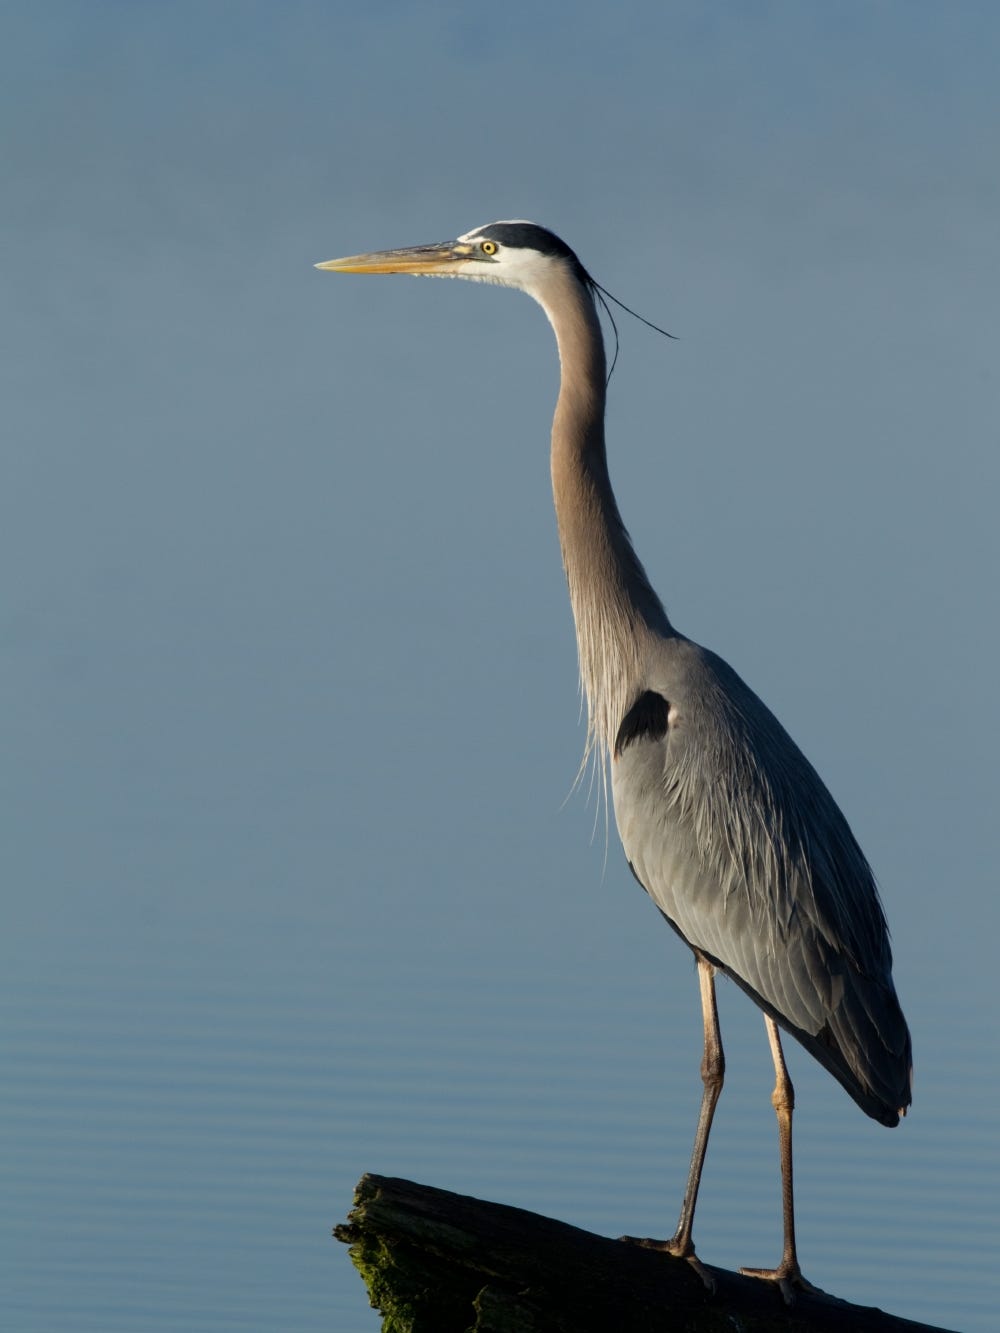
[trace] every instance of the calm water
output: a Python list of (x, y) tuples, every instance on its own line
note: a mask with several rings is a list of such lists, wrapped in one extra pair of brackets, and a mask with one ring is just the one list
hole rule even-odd
[[(329, 1237), (362, 1170), (397, 1174), (537, 1209), (607, 1233), (668, 1231), (674, 1221), (699, 1091), (695, 983), (688, 962), (663, 932), (666, 978), (616, 975), (599, 950), (558, 964), (531, 949), (502, 976), (470, 955), (447, 967), (438, 955), (383, 975), (377, 958), (302, 933), (296, 956), (186, 955), (180, 946), (169, 968), (139, 956), (96, 959), (92, 943), (76, 959), (12, 958), (3, 983), (4, 1095), (0, 1323), (7, 1329), (319, 1329), (363, 1333), (379, 1327), (343, 1248)], [(792, 1053), (798, 1095), (799, 1227), (804, 1268), (814, 1281), (841, 1295), (956, 1329), (995, 1329), (1000, 1283), (992, 1260), (1000, 1168), (992, 1107), (954, 1104), (949, 1089), (984, 1053), (952, 1041), (948, 1065), (918, 1084), (919, 1106), (902, 1130), (888, 1135), (861, 1116), (828, 1078)], [(722, 997), (730, 1070), (708, 1164), (696, 1238), (706, 1260), (729, 1265), (774, 1261), (778, 1253), (778, 1200), (766, 1046), (755, 1013), (727, 986)], [(676, 980), (686, 1008), (674, 1034), (660, 1021)]]
[[(4, 4), (4, 293), (0, 777), (0, 1330), (368, 1330), (379, 1326), (343, 1247), (331, 1239), (363, 1171), (395, 1174), (529, 1208), (610, 1234), (667, 1234), (675, 1224), (700, 1094), (698, 989), (690, 959), (632, 882), (614, 840), (603, 879), (601, 819), (568, 793), (580, 754), (574, 637), (551, 506), (547, 441), (558, 366), (549, 328), (528, 300), (456, 283), (358, 282), (315, 273), (312, 263), (369, 246), (411, 243), (526, 211), (559, 228), (621, 298), (680, 337), (670, 345), (625, 321), (608, 410), (612, 476), (638, 550), (677, 625), (727, 657), (792, 732), (841, 804), (882, 883), (917, 1060), (914, 1113), (892, 1133), (866, 1119), (822, 1069), (793, 1049), (800, 1256), (807, 1276), (840, 1296), (975, 1333), (1000, 1329), (997, 788), (998, 534), (996, 312), (996, 5), (714, 5), (642, 3), (628, 25), (609, 4), (575, 6), (574, 25), (527, 5), (533, 40), (462, 5), (328, 5), (49, 4)], [(711, 1264), (773, 1264), (781, 1246), (772, 1075), (760, 1015), (727, 985), (719, 995), (729, 1072), (706, 1167), (695, 1240)], [(486, 133), (471, 104), (503, 105), (501, 133)], [(419, 117), (425, 151), (399, 133)]]

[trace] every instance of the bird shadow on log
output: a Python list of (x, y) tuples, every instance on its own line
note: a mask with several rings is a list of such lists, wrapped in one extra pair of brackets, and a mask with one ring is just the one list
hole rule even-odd
[(366, 1284), (371, 1304), (383, 1315), (383, 1333), (593, 1333), (800, 1333), (948, 1333), (940, 1329), (841, 1301), (822, 1292), (801, 1293), (787, 1306), (774, 1285), (705, 1265), (716, 1286), (711, 1293), (688, 1263), (671, 1255), (624, 1244), (527, 1211), (397, 1179), (365, 1174), (359, 1182), (348, 1222), (334, 1228), (334, 1236), (350, 1246), (351, 1258)]

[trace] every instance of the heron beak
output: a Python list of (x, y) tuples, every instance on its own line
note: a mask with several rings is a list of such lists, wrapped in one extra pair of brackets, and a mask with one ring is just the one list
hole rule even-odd
[(450, 242), (444, 243), (366, 253), (315, 264), (316, 269), (347, 273), (397, 273), (446, 276), (470, 258), (472, 246), (464, 243)]

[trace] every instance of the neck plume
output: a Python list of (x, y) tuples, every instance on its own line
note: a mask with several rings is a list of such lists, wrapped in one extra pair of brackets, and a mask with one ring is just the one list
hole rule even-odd
[(556, 334), (561, 368), (561, 385), (552, 428), (551, 471), (558, 530), (576, 630), (581, 683), (589, 714), (585, 760), (598, 750), (610, 756), (619, 723), (641, 685), (646, 648), (653, 638), (674, 633), (661, 603), (651, 587), (620, 516), (608, 473), (604, 431), (606, 363), (598, 314), (588, 289), (567, 271), (547, 290), (537, 293)]

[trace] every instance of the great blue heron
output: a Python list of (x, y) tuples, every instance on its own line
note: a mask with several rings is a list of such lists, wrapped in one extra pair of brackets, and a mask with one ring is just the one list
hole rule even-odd
[(820, 778), (775, 717), (727, 663), (677, 632), (652, 588), (623, 524), (608, 475), (605, 441), (606, 360), (595, 298), (602, 292), (571, 249), (550, 231), (526, 221), (501, 221), (476, 228), (453, 242), (362, 254), (318, 264), (318, 268), (347, 273), (402, 273), (465, 278), (521, 289), (541, 304), (555, 332), (562, 376), (551, 436), (551, 471), (559, 534), (577, 635), (580, 673), (588, 711), (587, 750), (610, 764), (615, 817), (628, 862), (636, 878), (697, 959), (704, 1024), (703, 1094), (690, 1168), (676, 1231), (670, 1240), (638, 1242), (688, 1259), (710, 1287), (712, 1282), (694, 1253), (692, 1225), (707, 1142), (725, 1071), (713, 976), (726, 974), (762, 1008), (777, 1078), (772, 1100), (777, 1115), (783, 1204), (784, 1251), (776, 1268), (740, 1270), (778, 1283), (787, 1301), (793, 1286), (806, 1286), (796, 1253), (792, 1177), (792, 1087), (781, 1048), (779, 1025), (794, 1036), (836, 1078), (866, 1113), (886, 1126), (895, 1126), (911, 1102), (911, 1042), (892, 981), (889, 934), (872, 873), (844, 817)]

